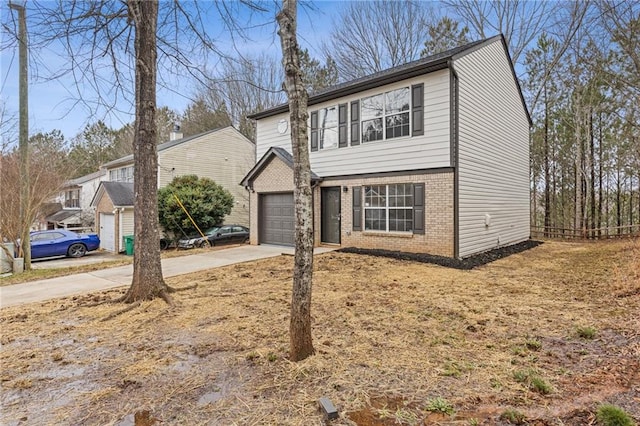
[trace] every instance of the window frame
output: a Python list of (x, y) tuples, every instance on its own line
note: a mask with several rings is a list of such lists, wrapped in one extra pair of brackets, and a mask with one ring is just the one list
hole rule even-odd
[(109, 171), (109, 180), (113, 182), (127, 182), (129, 183), (134, 181), (134, 166), (127, 166), (114, 169)]
[[(360, 122), (361, 140), (362, 144), (413, 136), (411, 133), (412, 125), (412, 97), (411, 86), (405, 86), (389, 90), (366, 97), (360, 98)], [(389, 103), (388, 98), (389, 94), (400, 91), (406, 91), (404, 96), (408, 102), (405, 107), (398, 110), (388, 109)], [(365, 111), (365, 104), (367, 100), (371, 100), (378, 97), (381, 97), (380, 106), (382, 110), (380, 114), (369, 118)], [(366, 140), (365, 137), (368, 133), (365, 128), (365, 123), (369, 123), (380, 119), (381, 125), (381, 129), (374, 132), (380, 133), (380, 138)], [(388, 120), (400, 116), (406, 116), (406, 123), (403, 123), (399, 126), (388, 127)], [(394, 129), (399, 127), (403, 128), (402, 134), (389, 137), (388, 133), (389, 129)], [(406, 125), (406, 130), (403, 129)]]
[(65, 208), (80, 208), (80, 195), (81, 191), (80, 188), (76, 188), (72, 189), (65, 190), (65, 199), (64, 204)]
[[(339, 108), (338, 104), (334, 104), (317, 110), (318, 116), (318, 148), (320, 151), (337, 149), (339, 146), (339, 139), (338, 135), (339, 129)], [(322, 112), (324, 112), (324, 116), (325, 118), (329, 116), (329, 110), (333, 110), (332, 115), (335, 115), (335, 122), (330, 126), (325, 126), (321, 125), (322, 117)], [(335, 144), (330, 146), (325, 146), (325, 136), (327, 132), (335, 134)]]
[[(415, 205), (414, 198), (414, 184), (410, 183), (393, 183), (389, 184), (377, 184), (363, 185), (363, 222), (362, 230), (365, 232), (377, 232), (392, 233), (413, 234), (415, 230), (414, 217), (413, 219)], [(410, 212), (410, 230), (405, 225), (405, 230), (391, 229), (391, 210), (396, 211), (403, 210), (401, 211)], [(380, 211), (384, 212), (384, 221), (385, 229), (374, 229), (368, 228), (369, 222), (367, 215), (367, 211)], [(367, 201), (368, 193), (373, 187), (384, 188), (384, 199), (383, 206), (369, 206)], [(400, 196), (405, 200), (402, 206), (394, 205), (390, 202), (392, 197), (398, 200), (398, 187), (403, 187), (403, 192)], [(391, 194), (390, 187), (396, 187), (395, 194)], [(402, 220), (406, 223), (408, 220), (405, 213), (405, 219), (394, 219), (395, 221)], [(411, 205), (407, 207), (407, 199), (411, 199)], [(378, 195), (382, 192), (378, 190)]]

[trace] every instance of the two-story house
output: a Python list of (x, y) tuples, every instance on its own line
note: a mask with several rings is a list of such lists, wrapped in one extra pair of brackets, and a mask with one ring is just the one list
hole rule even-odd
[[(170, 141), (158, 145), (158, 189), (166, 186), (177, 176), (192, 174), (202, 177), (208, 177), (229, 191), (234, 196), (234, 205), (231, 212), (225, 219), (226, 223), (249, 225), (249, 199), (247, 191), (237, 184), (255, 164), (255, 145), (237, 130), (230, 126), (183, 138), (180, 133), (173, 132)], [(134, 168), (133, 154), (104, 164), (108, 179), (100, 184), (91, 203), (96, 209), (96, 227), (101, 239), (101, 247), (109, 251), (124, 251), (123, 237), (134, 233), (134, 194), (133, 190)]]
[(80, 231), (92, 231), (94, 224), (94, 209), (91, 205), (91, 201), (100, 183), (105, 177), (106, 172), (100, 169), (99, 171), (67, 181), (55, 201), (60, 208), (54, 212), (47, 215), (44, 221), (46, 222), (45, 229), (51, 229), (62, 228)]
[[(309, 97), (309, 145), (313, 187), (315, 243), (427, 253), (460, 258), (529, 239), (529, 133), (531, 122), (503, 36), (496, 36), (326, 89)], [(281, 105), (251, 116), (257, 121), (256, 165), (241, 182), (251, 193), (251, 242), (292, 245), (294, 241), (293, 176), (288, 105)]]

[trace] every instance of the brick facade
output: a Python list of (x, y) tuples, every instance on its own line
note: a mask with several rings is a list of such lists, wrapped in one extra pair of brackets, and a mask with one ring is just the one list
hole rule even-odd
[[(325, 178), (320, 185), (314, 188), (314, 245), (321, 245), (321, 218), (320, 214), (321, 200), (321, 187), (341, 187), (341, 246), (346, 247), (373, 248), (432, 254), (450, 257), (454, 256), (454, 186), (453, 171), (433, 173), (359, 178), (337, 179)], [(389, 184), (395, 183), (425, 183), (425, 234), (397, 233), (352, 230), (352, 201), (353, 187), (366, 185)], [(259, 193), (280, 193), (293, 191), (293, 170), (278, 158), (274, 157), (252, 182), (253, 190), (250, 195), (251, 244), (258, 244), (259, 226)]]
[[(335, 180), (327, 179), (321, 183), (321, 187), (339, 186), (348, 188), (347, 192), (341, 191), (341, 246), (377, 249), (382, 249), (431, 254), (453, 257), (454, 253), (454, 236), (453, 173), (449, 172), (439, 173), (356, 179)], [(352, 231), (352, 188), (356, 186), (390, 184), (396, 183), (425, 183), (425, 234), (393, 233), (370, 231)], [(314, 220), (315, 231), (315, 244), (320, 245), (320, 192), (319, 187), (314, 193), (314, 209), (316, 213)]]

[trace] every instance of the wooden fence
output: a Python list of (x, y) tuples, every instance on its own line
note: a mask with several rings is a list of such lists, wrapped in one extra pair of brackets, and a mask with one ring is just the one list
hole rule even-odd
[(531, 238), (546, 238), (569, 239), (604, 239), (615, 238), (640, 237), (640, 224), (616, 227), (612, 227), (592, 229), (584, 229), (562, 228), (548, 227), (550, 228), (531, 226)]

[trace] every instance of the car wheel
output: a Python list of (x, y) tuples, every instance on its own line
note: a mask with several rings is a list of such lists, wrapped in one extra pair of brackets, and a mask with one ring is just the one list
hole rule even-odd
[(201, 248), (206, 248), (208, 246), (207, 241), (202, 241), (198, 243), (198, 247)]
[(71, 257), (76, 258), (83, 257), (86, 253), (86, 249), (85, 245), (80, 243), (76, 243), (71, 245), (68, 250), (68, 256)]
[(163, 250), (167, 249), (169, 244), (167, 240), (165, 239), (161, 239), (160, 242), (160, 249)]

